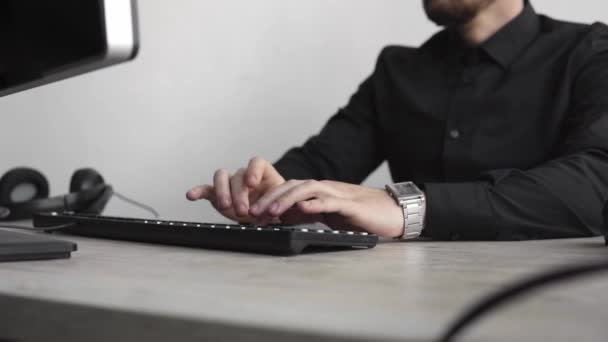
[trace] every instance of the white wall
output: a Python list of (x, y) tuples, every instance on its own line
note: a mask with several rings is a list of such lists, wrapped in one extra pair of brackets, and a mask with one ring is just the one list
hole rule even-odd
[[(275, 161), (288, 147), (298, 144), (320, 128), (330, 115), (343, 105), (362, 79), (371, 72), (377, 53), (386, 44), (420, 44), (437, 29), (425, 19), (419, 0), (171, 0), (139, 0), (142, 45), (138, 58), (132, 62), (0, 99), (0, 172), (20, 164), (39, 168), (50, 180), (52, 194), (65, 193), (72, 170), (82, 166), (94, 166), (119, 191), (156, 207), (165, 218), (216, 221), (221, 219), (207, 204), (186, 202), (184, 192), (192, 185), (208, 181), (216, 167), (236, 169), (256, 154)], [(585, 22), (607, 19), (604, 0), (535, 0), (537, 10), (559, 17)], [(146, 214), (114, 199), (106, 214), (142, 216)], [(386, 169), (382, 168), (367, 183), (380, 186), (389, 179)]]

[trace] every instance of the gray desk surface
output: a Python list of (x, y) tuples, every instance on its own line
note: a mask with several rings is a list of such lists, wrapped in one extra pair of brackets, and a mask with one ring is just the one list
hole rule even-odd
[[(19, 341), (50, 340), (73, 341), (132, 340), (162, 341), (167, 340), (245, 340), (344, 341), (349, 340), (432, 341), (458, 313), (474, 300), (510, 281), (559, 264), (590, 261), (608, 256), (608, 250), (601, 239), (586, 239), (519, 242), (383, 242), (375, 249), (302, 255), (295, 257), (276, 257), (70, 237), (64, 237), (79, 244), (79, 249), (70, 260), (11, 263), (0, 264), (0, 337)], [(497, 312), (479, 323), (463, 337), (467, 341), (605, 341), (608, 331), (605, 321), (608, 316), (608, 277), (599, 276), (538, 292), (517, 303)]]

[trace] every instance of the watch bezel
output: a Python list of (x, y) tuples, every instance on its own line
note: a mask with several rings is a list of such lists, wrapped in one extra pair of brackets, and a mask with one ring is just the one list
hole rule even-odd
[[(404, 182), (398, 183), (386, 184), (386, 188), (396, 200), (400, 203), (405, 200), (409, 200), (414, 199), (420, 197), (424, 197), (424, 194), (418, 187), (415, 183), (410, 181), (411, 182)], [(402, 193), (399, 189), (399, 185), (405, 185), (412, 186), (416, 192), (414, 194)]]

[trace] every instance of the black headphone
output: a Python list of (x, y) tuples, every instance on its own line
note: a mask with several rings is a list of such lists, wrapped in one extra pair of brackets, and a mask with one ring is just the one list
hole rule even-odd
[(101, 214), (107, 203), (113, 195), (113, 190), (111, 186), (106, 184), (102, 176), (96, 170), (89, 168), (79, 169), (73, 173), (68, 194), (49, 198), (49, 184), (45, 177), (38, 171), (28, 168), (16, 168), (9, 171), (0, 178), (0, 220), (18, 220), (31, 218), (35, 213), (44, 212), (61, 212), (66, 211), (89, 214)]

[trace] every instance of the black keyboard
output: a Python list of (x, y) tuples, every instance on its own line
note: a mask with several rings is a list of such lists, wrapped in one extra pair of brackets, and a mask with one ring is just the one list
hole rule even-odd
[(233, 250), (247, 252), (281, 255), (295, 255), (310, 247), (314, 249), (341, 248), (373, 248), (379, 239), (376, 235), (360, 232), (333, 230), (321, 230), (311, 227), (268, 226), (262, 227), (251, 225), (217, 224), (115, 217), (68, 213), (41, 213), (34, 216), (33, 225), (38, 228), (49, 228), (68, 225), (68, 227), (60, 229), (60, 232), (91, 237), (203, 248)]

